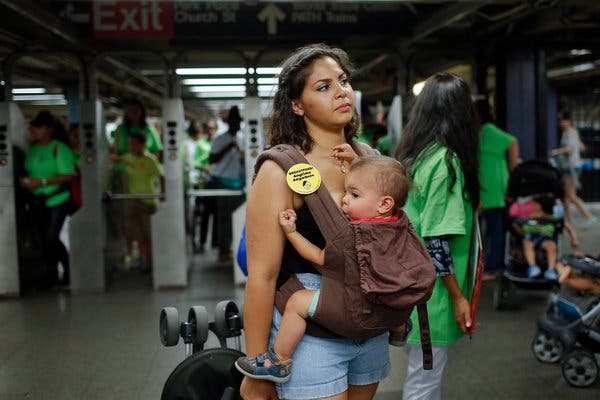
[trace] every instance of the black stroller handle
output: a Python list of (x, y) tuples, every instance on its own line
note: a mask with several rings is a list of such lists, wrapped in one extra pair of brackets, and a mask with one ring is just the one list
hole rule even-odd
[(221, 399), (222, 400), (234, 400), (235, 396), (235, 390), (231, 387), (227, 387), (224, 391), (222, 396)]

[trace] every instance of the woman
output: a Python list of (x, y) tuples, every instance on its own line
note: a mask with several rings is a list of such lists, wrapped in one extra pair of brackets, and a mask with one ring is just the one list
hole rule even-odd
[(146, 120), (146, 111), (144, 105), (140, 100), (135, 99), (131, 99), (126, 103), (123, 123), (118, 126), (116, 130), (111, 133), (112, 140), (111, 151), (113, 154), (122, 155), (129, 152), (129, 144), (128, 139), (130, 134), (135, 133), (142, 133), (146, 138), (146, 149), (160, 158), (160, 153), (162, 150), (162, 144), (158, 133)]
[[(270, 145), (291, 144), (304, 154), (308, 161), (319, 170), (323, 182), (339, 206), (344, 193), (344, 167), (330, 156), (332, 147), (349, 142), (355, 137), (359, 123), (355, 108), (355, 98), (349, 79), (349, 62), (345, 51), (321, 45), (312, 45), (298, 49), (284, 62), (278, 81), (278, 90), (275, 96), (271, 121), (268, 133)], [(286, 183), (286, 173), (274, 161), (266, 161), (259, 170), (248, 196), (247, 219), (247, 244), (248, 278), (245, 295), (245, 326), (246, 350), (249, 358), (266, 351), (277, 332), (281, 316), (274, 308), (275, 291), (290, 274), (295, 274), (308, 289), (320, 288), (320, 276), (315, 268), (301, 257), (286, 240), (278, 222), (278, 211), (290, 208), (297, 210), (297, 230), (318, 246), (324, 246), (324, 240), (302, 197), (291, 190)], [(326, 339), (305, 335), (294, 352), (294, 363), (291, 381), (277, 386), (276, 394), (272, 383), (245, 378), (241, 388), (242, 397), (247, 400), (279, 398), (290, 399), (334, 399), (367, 400), (373, 398), (379, 381), (386, 377), (390, 370), (387, 335), (387, 334), (363, 341), (355, 341), (348, 339)]]
[(444, 368), (447, 360), (448, 346), (466, 334), (474, 332), (467, 295), (467, 273), (474, 211), (479, 203), (478, 159), (479, 125), (471, 100), (470, 89), (463, 79), (451, 73), (438, 73), (428, 79), (422, 91), (416, 99), (397, 151), (396, 156), (411, 173), (415, 187), (410, 193), (404, 209), (419, 236), (423, 239), (436, 267), (437, 278), (431, 299), (427, 303), (433, 349), (433, 371), (422, 370), (422, 355), (419, 334), (416, 312), (412, 316), (414, 329), (409, 337), (410, 350), (408, 372), (403, 391), (403, 399), (439, 399), (441, 395), (441, 382)]
[(572, 221), (570, 206), (573, 202), (585, 220), (580, 227), (585, 228), (589, 228), (597, 223), (597, 218), (590, 213), (582, 199), (577, 194), (578, 177), (581, 171), (581, 160), (580, 153), (585, 150), (578, 131), (574, 128), (570, 114), (567, 111), (560, 114), (560, 125), (562, 132), (561, 143), (561, 147), (552, 151), (551, 155), (555, 157), (560, 156), (559, 168), (562, 174), (562, 179), (565, 191), (564, 202), (564, 213), (567, 221)]
[[(25, 160), (26, 177), (20, 177), (20, 185), (34, 194), (33, 207), (38, 227), (42, 239), (43, 253), (48, 267), (47, 286), (57, 285), (66, 286), (70, 284), (69, 263), (69, 255), (59, 236), (66, 217), (72, 210), (73, 205), (70, 190), (70, 182), (75, 171), (75, 163), (73, 153), (67, 145), (54, 137), (64, 134), (64, 127), (54, 117), (50, 112), (42, 111), (30, 122), (30, 132), (34, 143), (30, 148)], [(58, 265), (59, 261), (65, 271), (59, 280)]]
[[(205, 188), (210, 189), (227, 189), (238, 190), (243, 187), (242, 170), (242, 161), (238, 136), (240, 131), (242, 118), (237, 106), (232, 106), (227, 115), (228, 130), (214, 138), (211, 145), (209, 157), (210, 167), (210, 176)], [(224, 196), (226, 197), (208, 199), (207, 204), (208, 209), (214, 213), (213, 238), (216, 237), (219, 250), (218, 262), (232, 260), (231, 250), (232, 232), (232, 213), (241, 203), (240, 196)]]

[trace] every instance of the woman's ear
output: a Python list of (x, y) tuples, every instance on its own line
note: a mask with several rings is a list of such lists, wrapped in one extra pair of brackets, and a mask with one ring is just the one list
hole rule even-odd
[(391, 196), (387, 195), (386, 196), (382, 196), (380, 199), (380, 203), (377, 210), (380, 215), (384, 215), (388, 214), (392, 211), (395, 206), (395, 202), (393, 198)]
[(301, 103), (297, 100), (292, 100), (291, 103), (293, 112), (297, 115), (301, 117), (304, 116), (304, 111)]

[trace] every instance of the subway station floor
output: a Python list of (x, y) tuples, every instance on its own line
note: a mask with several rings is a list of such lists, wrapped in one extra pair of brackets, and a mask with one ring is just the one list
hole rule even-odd
[[(191, 305), (206, 305), (211, 319), (217, 302), (229, 298), (242, 305), (243, 287), (234, 287), (231, 264), (214, 262), (217, 254), (210, 252), (192, 258), (189, 287), (185, 290), (153, 291), (149, 276), (133, 271), (117, 272), (107, 293), (71, 296), (63, 292), (48, 292), (15, 299), (0, 299), (0, 400), (28, 399), (158, 399), (168, 375), (185, 356), (184, 344), (169, 348), (162, 347), (158, 333), (158, 317), (162, 307), (175, 306), (184, 317)], [(519, 291), (517, 295), (522, 308), (510, 311), (494, 311), (492, 304), (493, 282), (484, 284), (478, 319), (482, 326), (471, 339), (466, 338), (451, 348), (443, 385), (443, 399), (600, 399), (600, 382), (587, 389), (573, 389), (563, 380), (559, 364), (540, 364), (532, 355), (530, 346), (536, 327), (536, 319), (545, 309), (549, 292)], [(380, 385), (376, 400), (401, 399), (402, 382), (406, 371), (406, 354), (404, 349), (391, 348), (392, 374)], [(579, 231), (583, 250), (592, 254), (599, 253), (600, 229), (600, 225), (586, 231)], [(205, 348), (216, 347), (218, 342), (211, 334)], [(593, 206), (595, 214), (600, 216), (600, 206)]]

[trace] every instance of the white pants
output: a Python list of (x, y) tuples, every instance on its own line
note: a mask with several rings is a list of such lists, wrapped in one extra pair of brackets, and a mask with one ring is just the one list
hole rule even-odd
[(422, 350), (420, 345), (411, 345), (409, 348), (409, 355), (408, 370), (403, 389), (403, 400), (441, 400), (441, 385), (443, 373), (448, 357), (448, 346), (432, 346), (433, 360), (433, 370), (424, 370), (422, 360)]

